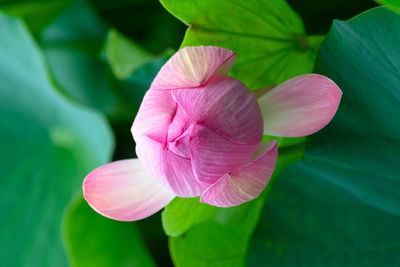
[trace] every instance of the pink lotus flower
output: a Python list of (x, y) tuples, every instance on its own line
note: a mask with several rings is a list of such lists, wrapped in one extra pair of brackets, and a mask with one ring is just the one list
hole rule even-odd
[(340, 103), (341, 92), (334, 82), (326, 77), (315, 74), (303, 75), (289, 80), (273, 88), (257, 100), (255, 96), (242, 82), (225, 75), (231, 67), (235, 58), (234, 52), (218, 47), (199, 46), (182, 48), (162, 67), (145, 96), (132, 127), (132, 133), (137, 145), (136, 150), (139, 159), (131, 159), (114, 162), (95, 169), (85, 179), (83, 186), (84, 196), (93, 209), (106, 217), (125, 221), (142, 219), (153, 214), (168, 204), (175, 196), (184, 197), (200, 197), (200, 201), (221, 207), (228, 207), (238, 205), (255, 198), (263, 191), (273, 172), (277, 158), (277, 145), (275, 140), (261, 145), (263, 134), (288, 137), (297, 137), (311, 134), (321, 129), (332, 119)]

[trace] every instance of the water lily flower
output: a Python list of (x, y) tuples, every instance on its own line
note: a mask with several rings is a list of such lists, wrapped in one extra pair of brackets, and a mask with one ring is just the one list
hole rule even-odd
[(94, 210), (107, 217), (123, 221), (138, 220), (151, 215), (166, 206), (175, 196), (184, 197), (200, 197), (200, 201), (219, 207), (229, 207), (238, 205), (256, 198), (265, 188), (274, 170), (278, 152), (276, 141), (261, 144), (263, 135), (294, 137), (309, 135), (323, 128), (333, 117), (338, 107), (341, 96), (341, 91), (334, 82), (324, 76), (315, 74), (302, 75), (289, 80), (273, 88), (258, 98), (241, 82), (226, 75), (230, 69), (235, 59), (235, 52), (218, 47), (200, 46), (198, 47), (186, 47), (177, 52), (161, 69), (144, 98), (132, 127), (138, 159), (130, 159), (113, 162), (95, 169), (85, 179), (83, 185), (84, 197)]

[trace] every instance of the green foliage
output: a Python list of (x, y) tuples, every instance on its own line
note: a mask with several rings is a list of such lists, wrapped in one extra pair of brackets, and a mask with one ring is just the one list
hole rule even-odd
[(400, 97), (400, 70), (399, 35), (392, 33), (400, 31), (400, 15), (382, 7), (365, 13), (348, 22), (335, 22), (326, 40), (321, 47), (316, 66), (316, 71), (328, 76), (338, 83), (343, 92), (343, 97), (340, 108), (332, 122), (326, 128), (309, 139), (309, 145), (302, 160), (287, 168), (276, 182), (263, 211), (260, 222), (251, 242), (248, 266), (258, 266), (263, 263), (273, 266), (391, 266), (400, 260), (400, 234), (398, 227), (400, 220), (400, 177), (399, 173), (400, 159), (400, 119), (399, 115)]
[(147, 250), (143, 245), (138, 228), (134, 223), (120, 222), (116, 221), (100, 216), (80, 197), (70, 208), (67, 213), (65, 219), (65, 225), (66, 229), (65, 234), (66, 243), (72, 264), (77, 267), (91, 267), (126, 266), (150, 267), (155, 265)]
[(71, 0), (60, 0), (56, 1), (50, 0), (21, 0), (19, 1), (0, 1), (0, 10), (7, 14), (14, 16), (21, 17), (26, 23), (31, 31), (35, 33), (39, 32), (40, 30), (60, 14), (71, 2)]
[(152, 54), (148, 52), (128, 38), (114, 29), (109, 30), (105, 44), (105, 56), (109, 64), (112, 71), (119, 81), (118, 82), (118, 88), (122, 96), (126, 99), (132, 109), (131, 116), (137, 111), (145, 94), (150, 87), (151, 83), (158, 72), (172, 54), (172, 50), (168, 49), (162, 55), (158, 56)]
[(397, 11), (400, 12), (400, 0), (377, 0), (375, 1), (383, 5), (387, 5), (388, 7), (392, 8)]
[(300, 18), (287, 4), (284, 0), (242, 1), (220, 1), (206, 0), (202, 1), (176, 0), (160, 0), (166, 9), (189, 26), (184, 39), (182, 46), (201, 45), (211, 45), (223, 47), (233, 50), (237, 53), (237, 58), (230, 74), (242, 81), (251, 89), (255, 89), (273, 84), (277, 84), (295, 76), (312, 71), (317, 50), (322, 40), (322, 36), (306, 36), (303, 24)]
[(128, 77), (132, 72), (136, 70), (153, 59), (155, 57), (149, 53), (129, 39), (121, 34), (115, 30), (110, 30), (108, 34), (107, 40), (106, 47), (107, 58), (113, 71), (115, 75), (118, 79), (124, 79)]
[[(165, 55), (158, 57), (154, 56), (114, 29), (110, 30), (86, 1), (79, 1), (75, 0), (69, 8), (41, 32), (40, 37), (41, 45), (49, 65), (49, 68), (53, 78), (65, 95), (81, 103), (92, 107), (104, 113), (115, 124), (122, 125), (131, 123), (132, 117), (138, 109), (144, 94), (161, 66), (158, 62), (164, 62)], [(137, 71), (144, 65), (154, 65), (155, 73), (151, 71)], [(144, 86), (136, 86), (141, 82)]]
[(101, 43), (104, 38), (108, 28), (86, 0), (71, 0), (71, 3), (65, 11), (60, 16), (41, 32), (40, 39), (44, 42), (51, 42), (56, 43), (57, 41), (62, 42), (68, 42), (72, 43), (76, 42), (81, 44), (86, 42), (88, 50), (95, 48)]
[(307, 33), (312, 34), (326, 34), (330, 28), (334, 19), (347, 20), (364, 11), (376, 6), (378, 5), (371, 0), (323, 0), (325, 1), (317, 0), (287, 0), (288, 4), (302, 17)]
[(130, 109), (129, 105), (123, 98), (118, 90), (116, 79), (113, 77), (106, 63), (100, 59), (99, 55), (107, 32), (107, 28), (97, 15), (85, 1), (73, 1), (72, 5), (52, 23), (41, 32), (40, 37), (40, 43), (49, 66), (52, 77), (66, 95), (79, 102), (103, 112), (113, 121), (119, 121), (127, 119)]
[(170, 249), (174, 262), (178, 266), (244, 266), (246, 261), (248, 242), (258, 221), (261, 210), (271, 186), (281, 170), (282, 170), (289, 164), (300, 159), (303, 152), (303, 146), (298, 146), (281, 149), (279, 158), (274, 175), (271, 179), (268, 187), (259, 198), (236, 207), (226, 208), (219, 208), (206, 204), (200, 203), (198, 198), (176, 198), (166, 207), (162, 214), (162, 219), (164, 230), (170, 237)]
[[(203, 211), (209, 215), (215, 210), (215, 214), (211, 220), (205, 221), (201, 221), (191, 220), (196, 223), (190, 227), (190, 230), (179, 236), (170, 238), (170, 249), (174, 262), (178, 266), (228, 266), (232, 267), (237, 266), (243, 266), (245, 263), (248, 240), (257, 223), (263, 202), (262, 198), (257, 199), (237, 207), (216, 210), (217, 208), (208, 206), (210, 210)], [(199, 212), (193, 207), (197, 216)], [(201, 220), (206, 219), (200, 215)], [(200, 209), (202, 208), (200, 203)]]
[(164, 210), (162, 213), (162, 220), (165, 233), (170, 236), (175, 237), (185, 233), (190, 227), (196, 224), (212, 219), (220, 210), (219, 208), (211, 206), (207, 204), (199, 202), (199, 198), (182, 198), (176, 197)]
[(83, 178), (91, 169), (108, 161), (113, 147), (112, 135), (103, 117), (92, 111), (67, 101), (59, 94), (47, 75), (43, 58), (36, 44), (20, 20), (0, 14), (0, 36), (8, 36), (0, 39), (0, 136), (2, 159), (0, 163), (1, 179), (0, 186), (3, 190), (0, 199), (0, 209), (2, 216), (0, 223), (0, 260), (3, 266), (68, 266), (60, 234), (62, 213), (75, 191), (80, 189)]
[(163, 55), (165, 56), (156, 57), (150, 61), (143, 65), (135, 71), (128, 77), (121, 81), (120, 86), (122, 92), (131, 105), (137, 111), (145, 94), (150, 87), (152, 81), (157, 74), (160, 69), (170, 57), (170, 54)]
[(177, 49), (179, 46), (184, 35), (185, 26), (167, 12), (160, 4), (158, 0), (115, 0), (111, 1), (107, 0), (91, 0), (91, 2), (102, 17), (111, 27), (116, 28), (119, 32), (133, 40), (139, 45), (152, 53), (157, 54), (163, 53), (168, 48)]

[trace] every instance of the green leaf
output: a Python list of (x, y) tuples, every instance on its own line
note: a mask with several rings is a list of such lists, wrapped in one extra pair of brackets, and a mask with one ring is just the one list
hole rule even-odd
[(117, 123), (113, 123), (114, 132), (118, 141), (116, 151), (115, 158), (120, 159), (137, 157), (135, 153), (135, 144), (130, 131), (129, 130), (132, 125), (132, 120), (136, 115), (145, 94), (150, 87), (150, 85), (159, 70), (169, 57), (164, 55), (164, 57), (156, 58), (147, 63), (134, 72), (127, 78), (123, 80), (119, 80), (116, 86), (125, 102), (127, 102), (129, 106), (129, 112), (125, 112), (126, 116), (124, 121), (117, 121)]
[(64, 94), (85, 105), (90, 106), (106, 114), (109, 119), (113, 121), (127, 120), (129, 118), (130, 110), (129, 104), (123, 99), (118, 89), (117, 82), (108, 67), (106, 62), (102, 61), (99, 56), (107, 32), (106, 27), (89, 5), (84, 1), (74, 1), (73, 4), (42, 32), (40, 36), (40, 43), (42, 47), (52, 75), (54, 80), (60, 87)]
[(377, 6), (373, 1), (369, 0), (324, 0), (323, 3), (319, 0), (287, 0), (288, 3), (303, 19), (307, 33), (312, 34), (324, 34), (328, 33), (334, 19), (347, 20), (364, 11)]
[(100, 15), (114, 28), (124, 35), (132, 39), (139, 45), (152, 53), (158, 54), (162, 53), (169, 48), (177, 49), (179, 46), (185, 31), (185, 26), (172, 16), (160, 5), (159, 1), (151, 0), (119, 0), (115, 1), (103, 0), (91, 0)]
[(201, 1), (179, 0), (160, 0), (167, 10), (189, 26), (184, 39), (182, 46), (199, 45), (211, 45), (223, 47), (237, 52), (237, 59), (231, 71), (232, 76), (242, 81), (251, 89), (255, 89), (273, 84), (277, 84), (298, 75), (311, 72), (313, 68), (316, 52), (322, 40), (322, 36), (306, 36), (301, 19), (287, 4), (284, 0), (264, 0), (260, 1), (254, 0), (242, 1), (238, 0), (228, 1), (221, 1), (207, 0)]
[(25, 22), (30, 30), (35, 33), (39, 32), (40, 30), (60, 14), (64, 10), (66, 9), (71, 2), (71, 0), (60, 0), (56, 1), (50, 0), (23, 0), (19, 1), (6, 1), (0, 2), (0, 10), (5, 13), (9, 15), (21, 17)]
[(196, 222), (190, 229), (190, 230), (179, 236), (170, 238), (170, 252), (176, 266), (202, 266), (206, 267), (213, 266), (225, 266), (229, 267), (240, 266), (244, 266), (248, 240), (256, 225), (263, 203), (263, 199), (259, 198), (240, 206), (228, 209), (223, 209), (215, 215), (216, 219), (205, 222)]
[(400, 0), (376, 0), (377, 3), (384, 5), (386, 5), (391, 8), (397, 11), (398, 12), (400, 12)]
[(40, 36), (40, 40), (46, 43), (69, 42), (74, 43), (72, 42), (92, 41), (95, 46), (101, 45), (101, 43), (107, 32), (107, 27), (98, 16), (92, 6), (88, 2), (87, 0), (72, 0), (72, 4), (53, 22), (44, 29)]
[(211, 220), (220, 210), (219, 208), (211, 206), (207, 204), (199, 202), (199, 198), (181, 198), (177, 197), (162, 211), (162, 221), (165, 233), (170, 236), (175, 237), (180, 235), (186, 232), (192, 225), (200, 223), (204, 221)]
[(175, 264), (179, 266), (244, 266), (246, 259), (246, 253), (248, 245), (248, 241), (258, 221), (260, 213), (270, 186), (278, 173), (290, 163), (299, 159), (303, 152), (302, 146), (280, 149), (280, 157), (273, 177), (268, 187), (260, 197), (254, 200), (236, 207), (226, 208), (220, 208), (199, 202), (199, 198), (176, 198), (165, 209), (162, 214), (162, 221), (165, 232), (170, 236), (170, 250)]
[(157, 57), (143, 65), (135, 71), (129, 76), (120, 82), (119, 86), (121, 91), (132, 107), (133, 107), (134, 111), (138, 110), (141, 103), (145, 94), (150, 87), (153, 80), (161, 68), (165, 63), (169, 59), (170, 55), (164, 55), (166, 56)]
[(377, 8), (363, 14), (347, 22), (335, 22), (326, 40), (321, 47), (315, 70), (333, 79), (343, 91), (342, 103), (334, 119), (324, 130), (309, 138), (309, 143), (303, 160), (290, 166), (277, 180), (272, 189), (251, 243), (248, 266), (270, 265), (274, 266), (393, 266), (400, 261), (400, 232), (398, 231), (400, 222), (400, 118), (399, 114), (400, 98), (400, 35), (392, 33), (400, 32), (400, 15), (385, 8)]
[(106, 44), (106, 48), (107, 58), (113, 71), (115, 75), (118, 79), (124, 79), (126, 78), (143, 65), (151, 61), (155, 57), (148, 52), (132, 41), (115, 30), (109, 30)]
[(43, 59), (37, 46), (22, 22), (0, 13), (0, 36), (8, 36), (0, 39), (0, 142), (2, 157), (0, 164), (2, 194), (0, 198), (0, 209), (2, 216), (0, 223), (0, 261), (3, 266), (68, 266), (60, 234), (62, 214), (73, 193), (81, 187), (83, 178), (90, 170), (109, 161), (113, 146), (112, 134), (103, 117), (92, 111), (66, 101), (56, 90), (47, 75)]
[(85, 202), (83, 198), (79, 198), (70, 208), (67, 213), (64, 221), (65, 227), (65, 235), (66, 243), (73, 266), (82, 267), (137, 266), (155, 266), (155, 263), (144, 246), (138, 229), (135, 223), (122, 222), (111, 220), (99, 215)]

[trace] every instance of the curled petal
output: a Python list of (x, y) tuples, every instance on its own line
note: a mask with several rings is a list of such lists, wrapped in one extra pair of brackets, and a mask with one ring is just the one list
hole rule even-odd
[(164, 142), (166, 138), (169, 126), (173, 117), (174, 117), (176, 110), (176, 103), (172, 98), (170, 92), (166, 91), (153, 90), (149, 90), (144, 97), (143, 101), (138, 112), (131, 129), (134, 138), (137, 142), (141, 135), (146, 135), (151, 137), (151, 138), (160, 142)]
[(174, 55), (169, 60), (161, 69), (151, 85), (151, 89), (174, 89), (198, 87), (205, 83), (217, 72), (225, 75), (230, 69), (235, 59), (235, 53), (229, 50), (220, 47), (206, 46), (200, 46), (192, 47), (188, 46), (180, 50)]
[(324, 76), (316, 74), (306, 74), (291, 79), (275, 87), (266, 94), (259, 98), (259, 102), (264, 121), (264, 134), (276, 136), (291, 137), (297, 137), (311, 134), (319, 130), (329, 123), (335, 114), (339, 105), (342, 93), (336, 84), (331, 80)]
[(190, 118), (186, 111), (181, 108), (177, 108), (174, 116), (169, 127), (167, 138), (167, 142), (168, 140), (170, 142), (175, 140), (185, 133), (190, 126), (191, 122), (192, 123)]
[(263, 120), (259, 106), (254, 95), (244, 84), (237, 80), (227, 76), (216, 74), (209, 83), (202, 87), (195, 90), (191, 89), (172, 90), (172, 96), (178, 104), (178, 108), (183, 108), (190, 116), (193, 122), (203, 125), (208, 128), (220, 133), (235, 142), (246, 144), (254, 144), (258, 145), (261, 141), (263, 133)]
[(84, 179), (83, 187), (84, 197), (92, 208), (104, 216), (113, 219), (123, 221), (129, 221), (140, 220), (153, 214), (168, 204), (175, 196), (172, 192), (150, 176), (141, 164), (138, 159), (128, 159), (109, 163), (94, 170)]
[(160, 143), (152, 139), (145, 136), (142, 136), (136, 146), (136, 152), (140, 160), (148, 171), (161, 183), (172, 190), (177, 196), (184, 197), (193, 197), (200, 196), (201, 192), (206, 189), (199, 185), (195, 179), (192, 169), (190, 159), (178, 155)]
[(278, 151), (276, 141), (272, 141), (265, 147), (266, 152), (245, 166), (234, 170), (227, 173), (214, 184), (209, 187), (202, 195), (200, 201), (219, 207), (229, 207), (238, 205), (251, 200), (259, 196), (269, 181), (275, 167)]
[(247, 164), (250, 160), (257, 148), (258, 144), (251, 144), (249, 145), (237, 143), (231, 141), (222, 135), (203, 126), (199, 125), (194, 125), (191, 135), (191, 140), (189, 144), (193, 169), (196, 179), (202, 184), (208, 187), (219, 179), (227, 172), (238, 167)]

